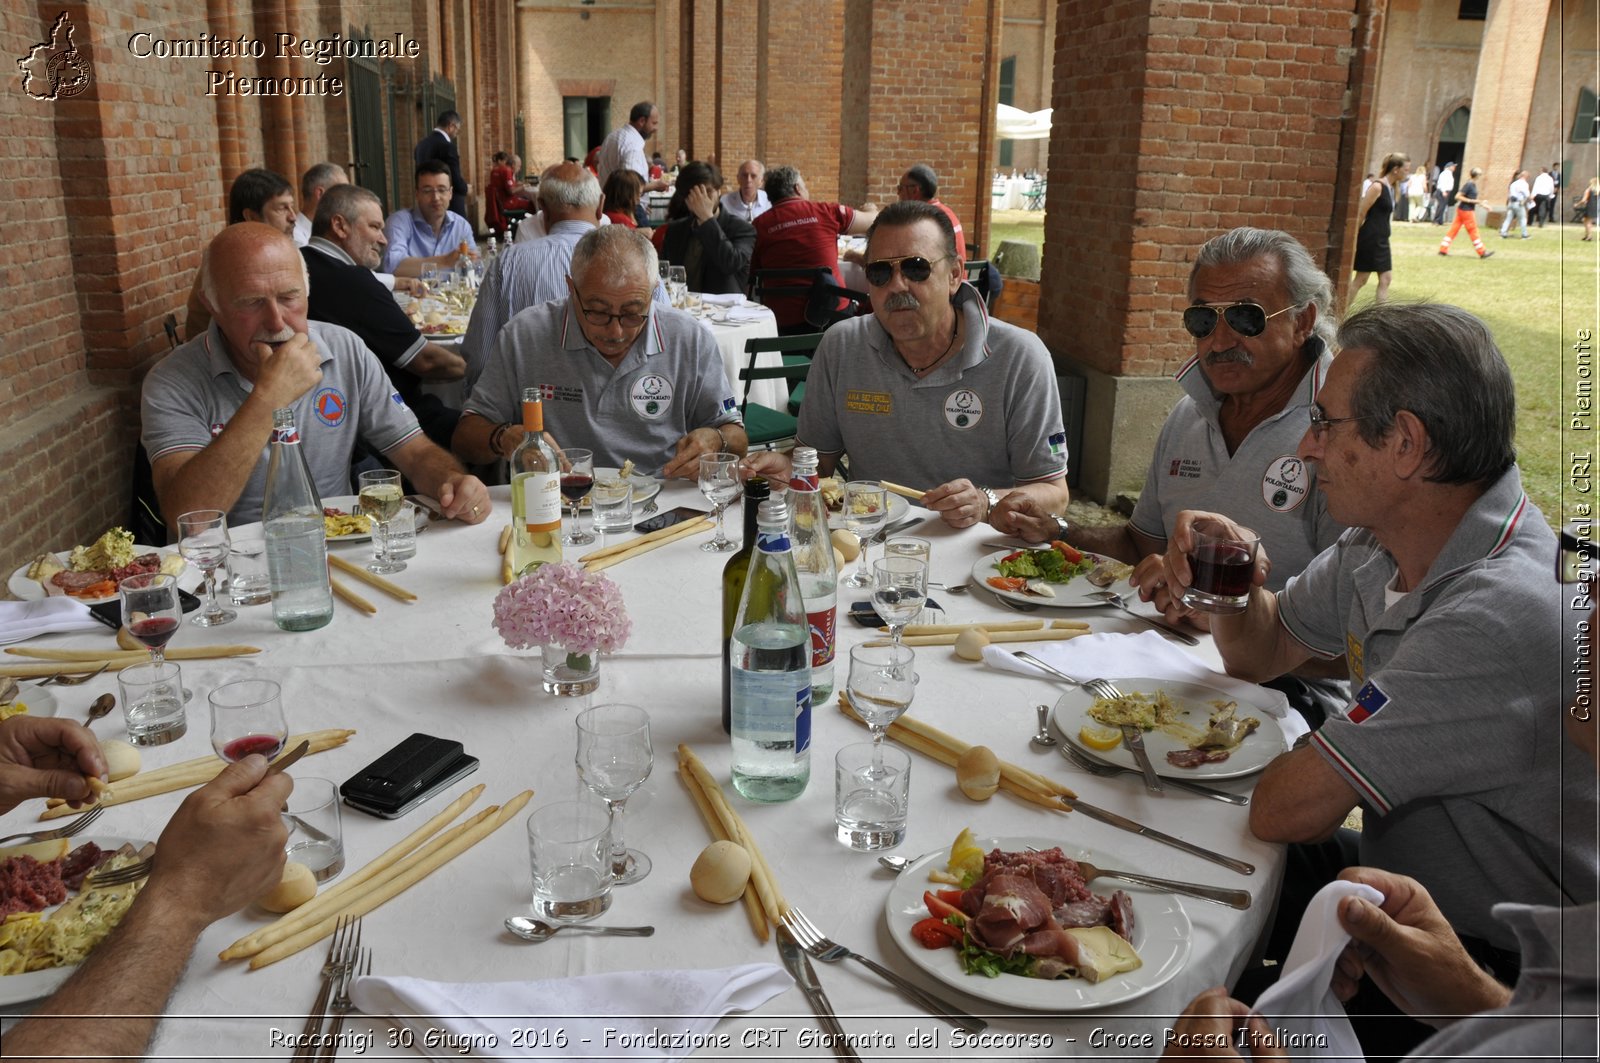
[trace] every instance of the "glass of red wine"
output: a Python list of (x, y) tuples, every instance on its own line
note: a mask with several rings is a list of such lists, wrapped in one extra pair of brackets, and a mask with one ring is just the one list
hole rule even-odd
[(244, 680), (221, 685), (210, 693), (211, 719), (210, 741), (217, 755), (227, 761), (234, 762), (253, 753), (271, 759), (276, 756), (286, 742), (288, 731), (282, 708), (280, 684), (267, 680)]
[(1182, 598), (1183, 604), (1193, 609), (1221, 614), (1242, 612), (1246, 607), (1260, 545), (1259, 538), (1238, 536), (1234, 528), (1217, 521), (1205, 518), (1195, 521), (1191, 532), (1194, 545), (1188, 556), (1192, 579)]
[(560, 480), (560, 491), (572, 508), (572, 529), (561, 539), (564, 545), (586, 545), (596, 542), (595, 536), (582, 528), (579, 507), (580, 501), (591, 493), (594, 480), (594, 464), (592, 451), (578, 448), (566, 448), (561, 455), (562, 470)]
[(180, 627), (181, 608), (176, 577), (159, 573), (142, 573), (123, 578), (118, 585), (123, 621), (129, 633), (149, 651), (152, 663), (158, 666), (164, 663), (164, 648)]

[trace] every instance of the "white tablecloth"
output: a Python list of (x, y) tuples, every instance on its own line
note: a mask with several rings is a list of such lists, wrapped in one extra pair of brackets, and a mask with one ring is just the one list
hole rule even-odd
[(1032, 187), (1034, 183), (1033, 179), (1025, 177), (997, 177), (993, 183), (992, 190), (993, 210), (1020, 210), (1026, 208), (1026, 194)]
[[(737, 374), (749, 363), (744, 346), (748, 339), (776, 337), (778, 333), (775, 317), (769, 309), (747, 301), (739, 310), (740, 314), (760, 313), (760, 320), (715, 321), (710, 314), (701, 318), (701, 324), (711, 332), (721, 352), (726, 372), (736, 398), (743, 396), (743, 386)], [(786, 410), (788, 390), (783, 380), (765, 380), (752, 382), (750, 400), (773, 409)], [(783, 365), (781, 356), (768, 352), (758, 358), (757, 367), (774, 367)], [(725, 307), (707, 307), (720, 315)]]
[[(849, 1034), (886, 1039), (862, 1055), (877, 1058), (1055, 1058), (1092, 1053), (1096, 1031), (1153, 1037), (1158, 1053), (1161, 1031), (1197, 991), (1236, 977), (1267, 919), (1282, 870), (1282, 848), (1252, 839), (1245, 810), (1177, 792), (1149, 796), (1135, 778), (1093, 779), (1029, 745), (1036, 703), (1053, 701), (1060, 689), (1053, 682), (994, 671), (940, 648), (919, 650), (920, 682), (912, 714), (969, 741), (988, 743), (1001, 757), (1066, 781), (1086, 799), (1257, 865), (1249, 878), (1080, 816), (1054, 813), (1000, 795), (979, 805), (958, 794), (950, 770), (916, 756), (906, 856), (945, 849), (964, 825), (983, 835), (1043, 835), (1112, 855), (1125, 869), (1252, 890), (1256, 904), (1245, 913), (1198, 901), (1181, 901), (1193, 925), (1193, 954), (1175, 979), (1141, 999), (1093, 1013), (1048, 1016), (984, 1003), (924, 977), (887, 936), (882, 905), (892, 880), (872, 856), (846, 850), (833, 838), (831, 770), (834, 751), (866, 733), (838, 713), (836, 698), (815, 709), (810, 787), (796, 802), (765, 806), (730, 797), (762, 845), (786, 897), (839, 939), (990, 1021), (997, 1040), (961, 1047), (949, 1026), (921, 1014), (860, 967), (816, 965)], [(421, 597), (409, 606), (363, 586), (379, 611), (369, 618), (339, 602), (330, 626), (304, 635), (276, 631), (267, 606), (242, 609), (239, 621), (213, 633), (185, 624), (173, 647), (221, 642), (259, 645), (261, 655), (218, 662), (184, 662), (185, 680), (195, 693), (185, 738), (145, 752), (147, 768), (207, 754), (206, 694), (222, 681), (253, 674), (281, 681), (291, 729), (352, 726), (360, 732), (347, 746), (304, 759), (291, 774), (342, 780), (414, 730), (458, 738), (482, 761), (479, 771), (399, 822), (346, 811), (344, 829), (348, 868), (357, 869), (473, 783), (487, 784), (483, 805), (534, 787), (535, 807), (578, 794), (571, 720), (583, 703), (541, 693), (537, 652), (508, 652), (490, 626), (492, 600), (499, 587), (495, 541), (510, 512), (502, 487), (491, 520), (476, 527), (437, 522), (419, 535), (417, 556), (395, 580)], [(626, 835), (655, 861), (648, 879), (618, 890), (606, 922), (656, 925), (652, 939), (561, 937), (539, 946), (521, 943), (501, 929), (502, 916), (525, 906), (531, 887), (521, 819), (364, 919), (376, 972), (444, 980), (527, 980), (627, 969), (713, 968), (774, 959), (775, 948), (757, 943), (740, 907), (706, 906), (688, 888), (688, 867), (710, 838), (674, 770), (674, 747), (687, 742), (722, 780), (727, 779), (728, 745), (718, 723), (720, 574), (726, 555), (702, 553), (695, 537), (607, 570), (623, 589), (635, 626), (627, 648), (604, 662), (598, 701), (636, 701), (652, 713), (655, 773), (627, 804)], [(161, 1027), (151, 1058), (289, 1057), (270, 1042), (272, 1029), (297, 1031), (315, 995), (325, 944), (257, 972), (216, 960), (218, 950), (267, 918), (247, 909), (205, 932)], [(825, 1049), (798, 1042), (817, 1027), (798, 989), (717, 1027), (733, 1036), (732, 1049), (699, 1058), (827, 1056)], [(985, 528), (953, 533), (934, 520), (932, 577), (960, 583), (995, 533)], [(97, 826), (105, 834), (155, 838), (182, 795), (168, 795), (110, 809)], [(953, 620), (1012, 617), (985, 595), (936, 594)], [(107, 677), (59, 693), (63, 712), (76, 715), (115, 684)], [(355, 1013), (346, 1029), (376, 1031), (375, 1058), (410, 1058), (413, 1052), (391, 1048), (386, 1024)], [(50, 635), (29, 645), (111, 648), (109, 635)], [(1134, 631), (1132, 622), (1096, 609), (1073, 613), (1101, 631)], [(0, 834), (31, 828), (40, 805), (32, 801), (0, 819)], [(867, 634), (841, 617), (839, 661)], [(688, 484), (673, 484), (662, 494), (663, 507), (700, 499)], [(102, 738), (124, 736), (119, 716), (94, 725)], [(369, 547), (353, 544), (334, 548), (350, 560), (366, 561)], [(935, 1038), (931, 1047), (908, 1047), (913, 1030)]]

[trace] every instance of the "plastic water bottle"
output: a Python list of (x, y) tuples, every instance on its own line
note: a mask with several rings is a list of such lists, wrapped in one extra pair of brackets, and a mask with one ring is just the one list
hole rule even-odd
[(810, 636), (789, 540), (787, 508), (782, 501), (770, 499), (759, 507), (757, 550), (752, 559), (730, 645), (732, 780), (737, 790), (748, 799), (772, 803), (791, 799), (803, 793), (809, 780), (811, 724)]
[(791, 513), (792, 548), (811, 639), (812, 697), (813, 706), (825, 704), (833, 692), (837, 609), (837, 570), (828, 526), (826, 505), (818, 488), (817, 453), (813, 447), (796, 447), (793, 456), (793, 470), (787, 500)]
[(276, 409), (263, 507), (263, 522), (274, 622), (285, 631), (306, 631), (329, 624), (333, 611), (321, 501), (301, 448), (292, 408)]

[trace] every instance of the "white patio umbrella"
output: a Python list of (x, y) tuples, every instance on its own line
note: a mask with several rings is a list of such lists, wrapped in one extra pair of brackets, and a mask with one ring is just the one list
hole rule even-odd
[(1032, 113), (1001, 103), (997, 108), (996, 134), (999, 139), (1018, 140), (1049, 139), (1053, 109), (1048, 108)]

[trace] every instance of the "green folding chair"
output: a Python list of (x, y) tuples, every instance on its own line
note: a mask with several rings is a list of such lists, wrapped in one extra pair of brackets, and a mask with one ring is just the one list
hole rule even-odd
[[(821, 333), (795, 336), (753, 338), (746, 341), (747, 364), (738, 374), (742, 387), (741, 412), (750, 445), (767, 447), (796, 435), (799, 405), (816, 346), (821, 338)], [(750, 388), (755, 381), (779, 379), (789, 381), (788, 409), (777, 409), (750, 401)], [(780, 366), (757, 366), (756, 362), (762, 354), (779, 353), (784, 363)]]

